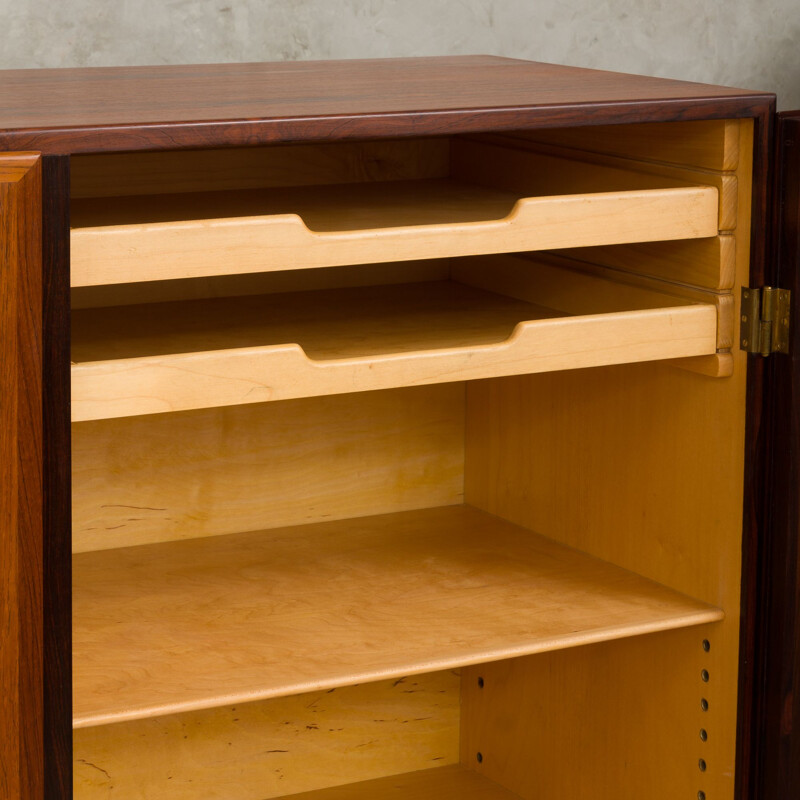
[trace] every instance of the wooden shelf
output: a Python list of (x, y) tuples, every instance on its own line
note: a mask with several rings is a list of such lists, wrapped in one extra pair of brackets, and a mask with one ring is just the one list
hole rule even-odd
[(81, 286), (407, 260), (716, 236), (718, 231), (719, 190), (709, 186), (676, 186), (664, 180), (665, 188), (633, 188), (626, 191), (568, 190), (563, 194), (529, 197), (448, 178), (420, 180), (291, 187), (147, 196), (74, 199), (71, 214), (71, 285)]
[(448, 281), (80, 310), (73, 314), (72, 419), (78, 421), (528, 373), (712, 354), (717, 350), (717, 312), (714, 306), (616, 283), (603, 278), (508, 256), (471, 267), (477, 281), (495, 278), (505, 292), (536, 299), (541, 305)]
[(287, 796), (287, 800), (360, 800), (519, 800), (519, 796), (478, 774), (459, 765), (441, 767), (302, 793)]
[(463, 666), (720, 620), (723, 612), (640, 577), (467, 506), (450, 506), (387, 515), (74, 555), (74, 726), (85, 727), (249, 701)]

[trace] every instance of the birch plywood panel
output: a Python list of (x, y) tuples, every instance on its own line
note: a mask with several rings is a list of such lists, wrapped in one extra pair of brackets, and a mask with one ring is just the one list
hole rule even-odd
[(459, 751), (460, 681), (456, 673), (446, 671), (284, 698), (75, 731), (75, 800), (129, 800), (141, 798), (153, 800), (260, 800), (458, 762)]
[[(472, 667), (463, 671), (461, 760), (482, 775), (527, 798), (614, 800), (643, 797), (653, 800), (673, 800), (678, 797), (695, 798), (703, 790), (708, 798), (733, 798), (734, 757), (729, 745), (736, 728), (721, 707), (725, 695), (736, 688), (736, 669), (724, 670), (719, 624)], [(701, 679), (704, 668), (709, 674), (708, 684)], [(703, 640), (709, 642), (710, 652), (703, 649)]]
[(449, 385), (143, 417), (73, 424), (73, 550), (77, 552), (214, 535), (462, 502), (463, 491), (464, 384)]

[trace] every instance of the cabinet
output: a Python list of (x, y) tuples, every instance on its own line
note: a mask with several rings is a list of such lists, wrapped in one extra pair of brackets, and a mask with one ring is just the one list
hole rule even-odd
[(767, 513), (782, 489), (771, 473), (782, 418), (778, 383), (793, 386), (792, 355), (749, 355), (742, 287), (790, 286), (768, 260), (768, 174), (774, 98), (758, 93), (485, 57), (4, 73), (0, 102), (10, 112), (0, 131), (4, 271), (2, 283), (3, 656), (3, 791), (19, 798), (224, 798), (228, 800), (458, 797), (491, 800), (585, 797), (778, 797), (764, 776), (791, 786), (791, 758), (769, 765), (760, 736), (777, 736), (786, 752), (797, 743), (777, 722), (779, 699), (768, 678), (779, 667), (784, 690), (795, 679), (791, 660), (774, 656), (795, 630), (790, 601), (794, 507), (789, 474), (780, 502), (787, 519)]

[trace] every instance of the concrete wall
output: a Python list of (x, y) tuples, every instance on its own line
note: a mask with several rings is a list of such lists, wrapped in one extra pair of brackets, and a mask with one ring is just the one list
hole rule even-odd
[(777, 91), (781, 108), (800, 108), (800, 0), (9, 0), (0, 0), (0, 68), (117, 65), (485, 53)]

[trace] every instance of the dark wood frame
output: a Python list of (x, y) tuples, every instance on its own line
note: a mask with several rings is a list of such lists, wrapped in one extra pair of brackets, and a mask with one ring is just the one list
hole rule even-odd
[(800, 328), (797, 324), (800, 296), (800, 111), (781, 115), (776, 125), (773, 163), (769, 283), (793, 290), (793, 323), (790, 355), (772, 359), (764, 367), (764, 408), (765, 426), (761, 436), (763, 473), (761, 546), (754, 595), (757, 601), (755, 620), (756, 650), (753, 725), (749, 759), (754, 773), (752, 798), (800, 798), (800, 733), (796, 726), (800, 718), (800, 456)]
[[(261, 97), (263, 76), (252, 77), (247, 102), (217, 108), (210, 118), (191, 118), (192, 108), (176, 120), (157, 118), (163, 109), (140, 103), (136, 122), (104, 113), (97, 100), (114, 81), (129, 80), (135, 95), (146, 96), (145, 82), (166, 71), (186, 76), (187, 86), (198, 77), (237, 69), (236, 65), (132, 70), (26, 71), (13, 73), (12, 89), (0, 89), (0, 107), (18, 109), (23, 102), (36, 103), (43, 90), (58, 92), (60, 80), (86, 86), (86, 102), (68, 110), (79, 121), (83, 114), (92, 124), (32, 124), (23, 119), (0, 130), (0, 151), (31, 149), (44, 153), (41, 163), (42, 259), (41, 286), (28, 274), (29, 301), (42, 320), (19, 328), (35, 354), (23, 371), (35, 384), (43, 407), (19, 423), (27, 472), (43, 481), (30, 495), (31, 524), (44, 533), (24, 537), (29, 560), (18, 576), (41, 575), (41, 594), (19, 609), (20, 620), (40, 637), (41, 647), (37, 653), (34, 638), (21, 645), (21, 655), (33, 665), (19, 696), (27, 709), (40, 709), (39, 721), (26, 732), (21, 768), (26, 771), (24, 800), (71, 798), (72, 789), (69, 342), (69, 156), (76, 153), (248, 146), (270, 143), (453, 134), (533, 128), (751, 117), (755, 120), (751, 285), (770, 284), (791, 287), (800, 298), (800, 239), (786, 221), (800, 222), (800, 182), (785, 193), (784, 224), (777, 227), (785, 259), (778, 271), (768, 257), (768, 194), (774, 110), (774, 96), (532, 64), (544, 76), (569, 73), (571, 83), (561, 96), (534, 99), (496, 107), (480, 106), (469, 86), (457, 83), (458, 71), (435, 81), (436, 64), (430, 60), (431, 90), (414, 110), (400, 97), (397, 111), (360, 109), (332, 116), (318, 98), (309, 101), (306, 113), (255, 118), (243, 112)], [(800, 715), (798, 666), (781, 658), (782, 650), (791, 645), (799, 652), (798, 575), (786, 566), (796, 562), (800, 512), (797, 494), (799, 465), (790, 462), (790, 451), (800, 454), (800, 373), (795, 365), (800, 337), (795, 325), (793, 356), (768, 360), (752, 356), (748, 378), (740, 678), (736, 795), (743, 800), (783, 800), (800, 795), (800, 737), (791, 735), (791, 717)], [(785, 162), (800, 166), (800, 122), (784, 122), (781, 132), (797, 134), (798, 146), (783, 146)], [(488, 82), (502, 79), (507, 59), (480, 61)], [(365, 70), (364, 63), (337, 63), (345, 80)], [(592, 94), (613, 91), (619, 98), (593, 99)], [(173, 99), (177, 106), (184, 98), (178, 82)], [(461, 107), (453, 107), (453, 92), (460, 92)], [(449, 68), (470, 59), (446, 59)], [(376, 89), (373, 101), (379, 107), (382, 93)]]

